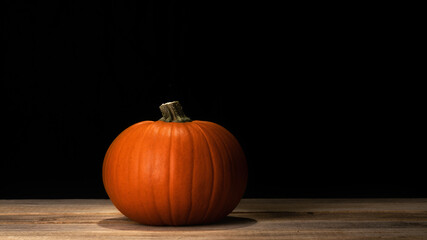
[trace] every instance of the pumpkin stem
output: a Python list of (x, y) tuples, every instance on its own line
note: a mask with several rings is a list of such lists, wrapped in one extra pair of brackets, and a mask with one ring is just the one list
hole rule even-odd
[(178, 101), (175, 101), (171, 102), (165, 103), (160, 106), (160, 108), (163, 118), (159, 119), (160, 121), (169, 122), (188, 122), (192, 121), (190, 118), (185, 115), (179, 102)]

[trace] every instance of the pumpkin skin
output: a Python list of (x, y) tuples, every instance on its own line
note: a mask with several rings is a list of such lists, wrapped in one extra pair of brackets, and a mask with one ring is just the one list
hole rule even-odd
[(243, 151), (235, 137), (226, 129), (215, 123), (204, 121), (178, 122), (150, 121), (144, 121), (133, 125), (122, 132), (111, 144), (105, 156), (103, 166), (103, 180), (106, 191), (113, 203), (119, 211), (129, 218), (140, 223), (150, 225), (185, 225), (206, 224), (218, 221), (226, 216), (236, 207), (243, 195), (247, 182), (247, 165)]

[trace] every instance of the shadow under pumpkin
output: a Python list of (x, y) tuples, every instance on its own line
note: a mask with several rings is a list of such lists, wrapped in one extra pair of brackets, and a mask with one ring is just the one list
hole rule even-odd
[(170, 231), (199, 231), (220, 230), (224, 230), (240, 228), (248, 227), (257, 223), (256, 219), (242, 217), (228, 216), (224, 218), (218, 222), (210, 224), (198, 225), (172, 226), (152, 226), (140, 224), (127, 218), (128, 217), (121, 217), (104, 219), (98, 222), (99, 226), (106, 228), (118, 230), (141, 231), (161, 231), (165, 232)]

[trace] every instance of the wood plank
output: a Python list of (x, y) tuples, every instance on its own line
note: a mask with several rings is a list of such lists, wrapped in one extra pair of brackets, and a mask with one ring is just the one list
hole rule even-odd
[[(326, 212), (377, 211), (399, 211), (412, 212), (427, 211), (427, 200), (422, 198), (414, 198), (410, 199), (243, 199), (233, 212), (306, 212), (321, 211)], [(117, 209), (112, 205), (110, 200), (106, 199), (75, 199), (69, 200), (65, 199), (39, 200), (34, 199), (30, 200), (0, 200), (0, 214), (23, 212), (30, 214), (38, 214), (42, 208), (43, 213), (50, 212), (58, 212), (65, 213), (69, 212), (78, 214), (79, 213), (93, 212), (96, 213), (106, 213), (117, 212)]]
[(150, 239), (325, 239), (427, 239), (427, 199), (244, 199), (230, 216), (223, 221), (215, 224), (199, 226), (169, 227), (157, 227), (141, 225), (129, 220), (118, 212), (109, 200), (0, 200), (0, 239), (53, 239)]
[(376, 211), (374, 212), (383, 211), (413, 212), (426, 211), (427, 209), (427, 200), (422, 198), (400, 199), (394, 198), (396, 199), (243, 199), (235, 211), (240, 212), (318, 212), (349, 212)]

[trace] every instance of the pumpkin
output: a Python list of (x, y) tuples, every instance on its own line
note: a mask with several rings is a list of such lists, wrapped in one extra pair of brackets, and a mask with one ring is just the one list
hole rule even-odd
[(108, 149), (104, 159), (103, 168), (103, 181), (106, 191), (112, 202), (121, 213), (133, 220), (140, 223), (150, 225), (185, 225), (206, 224), (218, 221), (226, 216), (236, 207), (243, 195), (247, 184), (247, 166), (245, 157), (242, 149), (235, 137), (223, 127), (212, 122), (192, 120), (185, 115), (179, 102), (175, 101), (160, 105), (163, 117), (157, 121), (142, 121), (127, 128), (114, 140)]

